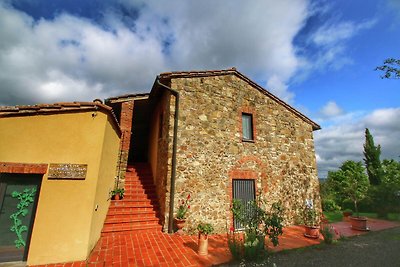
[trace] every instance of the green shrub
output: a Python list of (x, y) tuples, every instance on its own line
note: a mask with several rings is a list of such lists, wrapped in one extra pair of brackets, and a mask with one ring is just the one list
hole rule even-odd
[(249, 232), (251, 233), (246, 233), (244, 245), (244, 259), (250, 261), (257, 261), (263, 259), (266, 255), (267, 254), (265, 248), (265, 236), (261, 235), (256, 235), (255, 233)]
[(238, 235), (240, 234), (235, 233), (233, 229), (231, 229), (231, 231), (228, 235), (228, 246), (233, 258), (236, 260), (240, 260), (242, 257), (244, 249), (243, 245), (243, 239)]
[(111, 195), (114, 196), (118, 194), (119, 194), (120, 198), (123, 198), (125, 193), (125, 192), (124, 188), (115, 188), (115, 189), (111, 191)]
[(228, 245), (233, 257), (236, 259), (244, 259), (248, 261), (257, 261), (264, 258), (267, 254), (265, 246), (265, 238), (268, 236), (274, 246), (279, 245), (278, 236), (282, 235), (283, 221), (283, 210), (280, 203), (274, 203), (269, 212), (265, 211), (261, 206), (263, 204), (260, 197), (257, 201), (251, 201), (245, 204), (237, 200), (233, 201), (232, 211), (235, 217), (244, 227), (244, 231), (242, 238), (238, 238), (238, 234), (233, 232), (235, 230), (231, 228), (231, 232), (228, 237)]
[(324, 225), (320, 230), (320, 232), (324, 238), (324, 242), (327, 244), (332, 244), (334, 239), (335, 233), (335, 232), (332, 226), (328, 225)]
[(338, 211), (342, 208), (340, 206), (336, 204), (336, 202), (332, 199), (323, 199), (322, 201), (322, 205), (323, 211), (333, 212), (334, 211)]
[(197, 227), (197, 229), (199, 232), (207, 235), (212, 233), (214, 230), (213, 226), (209, 223), (199, 223)]

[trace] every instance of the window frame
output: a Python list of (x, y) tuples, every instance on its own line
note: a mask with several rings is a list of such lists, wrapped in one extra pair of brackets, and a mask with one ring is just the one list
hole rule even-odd
[[(254, 142), (255, 138), (254, 120), (254, 116), (252, 113), (248, 112), (241, 112), (241, 131), (242, 141), (247, 142)], [(244, 117), (246, 117), (250, 118), (250, 123), (249, 127), (245, 129), (244, 124)], [(245, 135), (245, 131), (249, 130), (249, 132), (250, 138), (246, 138)]]

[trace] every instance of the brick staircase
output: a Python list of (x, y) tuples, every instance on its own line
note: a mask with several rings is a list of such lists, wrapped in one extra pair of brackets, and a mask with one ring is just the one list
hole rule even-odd
[(102, 236), (124, 234), (134, 232), (161, 232), (162, 227), (158, 216), (159, 208), (155, 187), (152, 176), (151, 170), (149, 165), (144, 163), (137, 163), (128, 167), (125, 178), (125, 197), (121, 200), (111, 200), (111, 202), (101, 234)]

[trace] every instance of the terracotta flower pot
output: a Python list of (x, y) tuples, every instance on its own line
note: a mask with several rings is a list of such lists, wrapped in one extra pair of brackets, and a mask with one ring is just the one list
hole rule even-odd
[(343, 215), (343, 220), (345, 221), (349, 221), (349, 217), (353, 214), (352, 213), (351, 211), (347, 211), (342, 213)]
[(186, 220), (184, 219), (179, 219), (175, 218), (175, 223), (178, 230), (177, 231), (178, 234), (183, 234), (183, 228), (185, 224)]
[(208, 254), (208, 235), (203, 233), (199, 232), (198, 245), (198, 254), (202, 256), (207, 256)]
[(369, 231), (369, 228), (367, 226), (367, 218), (365, 217), (350, 217), (351, 226), (353, 230), (365, 231)]
[(117, 194), (112, 197), (114, 201), (115, 200), (120, 200), (121, 199), (119, 194)]
[(348, 217), (352, 215), (352, 212), (350, 211), (345, 211), (344, 213), (343, 211), (343, 216), (346, 217)]
[(318, 226), (306, 226), (305, 224), (305, 231), (304, 236), (309, 238), (313, 238), (315, 239), (319, 238), (319, 231), (320, 227)]

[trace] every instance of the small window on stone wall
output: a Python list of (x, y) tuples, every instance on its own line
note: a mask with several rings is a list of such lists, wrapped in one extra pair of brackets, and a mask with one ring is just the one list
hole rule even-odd
[(252, 141), (254, 140), (253, 127), (253, 118), (252, 114), (246, 113), (242, 113), (242, 137), (244, 141)]

